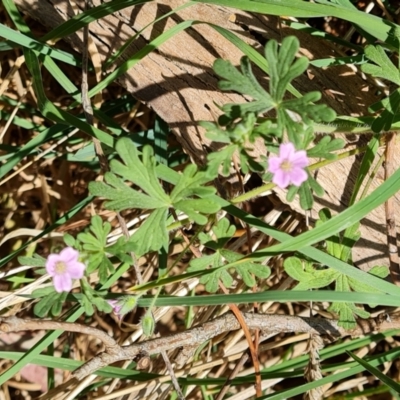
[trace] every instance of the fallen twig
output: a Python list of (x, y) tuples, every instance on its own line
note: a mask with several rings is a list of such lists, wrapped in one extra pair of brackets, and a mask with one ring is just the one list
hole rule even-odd
[[(60, 329), (71, 332), (78, 332), (98, 337), (105, 345), (105, 351), (92, 359), (73, 372), (73, 376), (80, 380), (91, 374), (98, 369), (118, 361), (129, 360), (141, 354), (152, 355), (182, 347), (199, 345), (225, 332), (237, 330), (241, 327), (236, 317), (232, 313), (228, 313), (211, 321), (185, 331), (167, 336), (149, 340), (128, 346), (120, 346), (104, 332), (98, 329), (79, 324), (37, 319), (23, 319), (15, 317), (0, 317), (0, 332), (14, 332), (30, 330), (55, 330)], [(280, 315), (243, 313), (243, 317), (249, 329), (258, 329), (264, 332), (283, 332), (314, 333), (336, 337), (353, 336), (360, 336), (374, 332), (384, 331), (390, 329), (400, 329), (400, 314), (383, 315), (365, 320), (359, 320), (356, 327), (350, 330), (346, 330), (338, 326), (338, 321), (319, 318), (310, 318)]]

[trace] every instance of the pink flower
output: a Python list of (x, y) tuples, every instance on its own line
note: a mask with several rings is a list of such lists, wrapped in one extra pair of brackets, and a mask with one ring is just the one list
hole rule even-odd
[(107, 300), (107, 301), (113, 309), (113, 312), (120, 318), (121, 318), (121, 314), (120, 313), (122, 306), (119, 300)]
[(117, 316), (120, 320), (126, 314), (136, 308), (138, 300), (143, 295), (141, 294), (137, 294), (135, 295), (128, 295), (122, 296), (117, 299), (112, 299), (107, 301), (113, 309), (113, 311)]
[(309, 165), (309, 161), (304, 150), (297, 151), (292, 143), (280, 144), (279, 155), (275, 156), (269, 158), (269, 166), (268, 170), (274, 175), (272, 181), (279, 187), (283, 189), (287, 187), (290, 183), (296, 186), (299, 186), (308, 179), (307, 173), (304, 169)]
[(71, 247), (67, 247), (60, 252), (60, 254), (50, 254), (47, 259), (46, 264), (46, 270), (49, 275), (53, 277), (53, 282), (55, 289), (58, 293), (64, 292), (69, 292), (72, 288), (72, 279), (82, 279), (86, 265), (78, 261), (79, 252)]

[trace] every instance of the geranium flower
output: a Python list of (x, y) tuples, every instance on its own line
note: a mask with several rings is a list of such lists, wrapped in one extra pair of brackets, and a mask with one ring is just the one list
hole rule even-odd
[(272, 181), (279, 187), (283, 189), (287, 187), (290, 183), (296, 186), (299, 186), (308, 179), (307, 173), (304, 168), (310, 164), (306, 154), (306, 151), (302, 150), (297, 151), (292, 143), (281, 144), (279, 150), (279, 155), (270, 157), (268, 170), (274, 175)]
[(46, 264), (46, 270), (49, 275), (53, 277), (53, 282), (55, 289), (58, 293), (64, 292), (69, 292), (72, 288), (72, 279), (82, 279), (86, 265), (78, 261), (79, 252), (71, 247), (67, 247), (58, 254), (50, 254), (47, 259)]
[(120, 313), (122, 306), (119, 300), (107, 300), (107, 301), (113, 309), (113, 312), (120, 318), (121, 318), (121, 314)]
[(107, 300), (107, 301), (113, 309), (114, 315), (115, 313), (120, 320), (123, 316), (129, 312), (131, 312), (137, 305), (137, 303), (142, 294), (139, 294), (135, 295), (128, 295), (122, 296), (117, 299), (113, 299)]

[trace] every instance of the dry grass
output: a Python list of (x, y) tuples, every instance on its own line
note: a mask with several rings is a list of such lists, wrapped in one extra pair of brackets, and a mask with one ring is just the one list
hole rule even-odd
[[(32, 154), (24, 158), (1, 183), (0, 232), (1, 241), (0, 258), (5, 257), (52, 224), (88, 195), (87, 183), (98, 178), (98, 169), (84, 163), (68, 161), (67, 155), (75, 154), (83, 144), (74, 139), (85, 137), (81, 132), (75, 132), (67, 141), (65, 137), (47, 142)], [(10, 146), (22, 146), (38, 134), (37, 127), (48, 124), (36, 110), (36, 100), (25, 64), (19, 51), (1, 52), (0, 110), (15, 116), (12, 122), (3, 118), (0, 123), (0, 155), (6, 155)], [(220, 335), (201, 349), (187, 349), (168, 353), (177, 377), (208, 378), (228, 378), (248, 348), (243, 331), (239, 330)], [(319, 336), (260, 332), (259, 361), (262, 369), (278, 364), (281, 360), (309, 354), (310, 361), (305, 373), (308, 381), (319, 380), (322, 376), (318, 355), (323, 343)], [(164, 362), (160, 356), (152, 358), (144, 367), (147, 372), (163, 375), (161, 379), (143, 381), (114, 379), (80, 397), (89, 399), (156, 399), (171, 398), (171, 382)], [(0, 299), (2, 314), (29, 318), (33, 317), (33, 301), (21, 296), (32, 292), (33, 288), (50, 283), (32, 269), (20, 270), (17, 260), (13, 259), (1, 270)], [(62, 246), (61, 234), (68, 232), (73, 235), (86, 228), (92, 215), (97, 214), (114, 226), (109, 241), (114, 241), (121, 233), (115, 214), (104, 209), (101, 201), (96, 200), (55, 231), (32, 244), (25, 250), (26, 254), (38, 253), (45, 258), (52, 249)], [(201, 324), (228, 311), (228, 306), (198, 307), (190, 311), (185, 307), (165, 307), (156, 309), (154, 314), (160, 336), (181, 331), (190, 326)], [(278, 201), (272, 193), (246, 205), (247, 210), (281, 231), (294, 235), (306, 229), (305, 222)], [(138, 309), (126, 316), (122, 324), (114, 315), (95, 314), (92, 318), (82, 317), (78, 322), (104, 330), (122, 345), (144, 340), (139, 322), (144, 310)], [(32, 399), (47, 391), (46, 368), (28, 366), (1, 387), (0, 399)], [(54, 354), (60, 357), (72, 357), (77, 360), (87, 360), (98, 354), (102, 347), (98, 339), (78, 334), (63, 334), (54, 344)], [(322, 387), (307, 394), (309, 399), (331, 398), (339, 399), (342, 394), (365, 390), (379, 384), (366, 374), (360, 374), (353, 379)], [(190, 229), (174, 232), (174, 244), (171, 248), (168, 263), (172, 267), (171, 274), (175, 275), (185, 272), (193, 255), (184, 243), (196, 233)], [(116, 116), (115, 120), (133, 134), (153, 127), (155, 115), (138, 102), (133, 108)], [(258, 304), (259, 312), (303, 316), (315, 315), (328, 316), (320, 304), (309, 305), (272, 303)], [(229, 244), (230, 249), (246, 254), (274, 241), (259, 232), (251, 232), (249, 237), (237, 220), (238, 234)], [(1, 340), (3, 350), (25, 351), (44, 335), (44, 331), (3, 334)], [(272, 274), (268, 280), (260, 283), (258, 290), (289, 289), (294, 283), (283, 272), (281, 256), (268, 261)], [(78, 384), (65, 394), (60, 389), (71, 377), (71, 372), (55, 370), (56, 389), (42, 398), (71, 399), (95, 381), (92, 376)], [(46, 91), (51, 101), (63, 108), (67, 108), (71, 101), (49, 75), (45, 74), (43, 78)], [(265, 394), (303, 384), (305, 379), (299, 377), (290, 379), (279, 378), (262, 380), (262, 388)], [(201, 295), (205, 290), (195, 278), (183, 283), (166, 286), (165, 293), (183, 297), (193, 292)], [(218, 393), (221, 387), (188, 385), (185, 394), (187, 399), (210, 399)], [(229, 387), (228, 393), (231, 400), (254, 399), (255, 391), (253, 382)], [(157, 257), (150, 256), (137, 261), (146, 282), (157, 278)], [(400, 345), (394, 336), (371, 348), (364, 347), (355, 353), (360, 357)], [(110, 290), (114, 293), (126, 292), (137, 280), (132, 268)], [(102, 102), (124, 96), (123, 90), (114, 84), (103, 92)], [(123, 215), (129, 229), (134, 229), (141, 215), (136, 211)], [(249, 358), (237, 373), (236, 378), (252, 374), (255, 368)], [(13, 273), (22, 278), (31, 279), (31, 283), (13, 283), (4, 279), (7, 273)], [(69, 66), (65, 72), (78, 86), (81, 78), (79, 70)], [(398, 379), (397, 363), (385, 365), (385, 372)], [(36, 34), (45, 33), (44, 28), (33, 21), (28, 22)], [(241, 293), (245, 288), (239, 279), (231, 292)], [(5, 371), (13, 362), (1, 360), (0, 370)], [(258, 183), (254, 176), (247, 184), (247, 190)], [(392, 397), (387, 394), (367, 398), (382, 399)], [(247, 312), (253, 309), (252, 305), (240, 309)], [(0, 15), (4, 21), (8, 17), (3, 10)], [(129, 363), (125, 362), (118, 365), (125, 368)], [(29, 127), (21, 126), (17, 118)], [(201, 253), (204, 249), (200, 247), (195, 250)], [(171, 136), (171, 145), (177, 145)], [(344, 362), (343, 358), (334, 361)]]

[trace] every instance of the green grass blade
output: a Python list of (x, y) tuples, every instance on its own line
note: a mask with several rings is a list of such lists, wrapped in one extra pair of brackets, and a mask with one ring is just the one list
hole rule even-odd
[(326, 223), (322, 224), (316, 228), (306, 232), (287, 242), (270, 247), (270, 248), (253, 253), (255, 257), (263, 255), (268, 255), (286, 252), (297, 251), (305, 247), (313, 245), (342, 231), (348, 227), (358, 222), (365, 217), (373, 210), (382, 204), (395, 194), (400, 190), (400, 169), (399, 169), (368, 196), (334, 217)]
[(93, 96), (104, 89), (112, 82), (125, 73), (131, 68), (139, 62), (146, 56), (160, 46), (165, 42), (180, 32), (185, 30), (194, 24), (194, 20), (189, 20), (180, 23), (176, 25), (160, 35), (145, 46), (129, 59), (122, 64), (111, 73), (108, 76), (89, 91), (89, 97)]
[[(264, 57), (250, 46), (230, 31), (213, 24), (194, 20), (188, 20), (178, 24), (172, 28), (160, 35), (140, 50), (116, 69), (89, 91), (89, 97), (92, 97), (99, 92), (107, 87), (112, 82), (118, 78), (143, 59), (147, 55), (156, 49), (172, 37), (196, 24), (206, 24), (213, 28), (237, 47), (257, 65), (266, 72), (268, 73), (268, 66)], [(296, 96), (300, 96), (301, 95), (294, 87), (290, 86), (289, 91)]]
[(365, 178), (369, 173), (371, 167), (376, 155), (379, 148), (380, 135), (375, 134), (369, 142), (365, 153), (363, 157), (361, 165), (359, 169), (351, 198), (349, 202), (349, 206), (350, 205), (354, 204), (362, 184)]
[(14, 23), (18, 30), (22, 33), (26, 35), (31, 36), (31, 32), (21, 15), (13, 0), (3, 0), (3, 4), (9, 16)]
[(44, 43), (45, 41), (59, 39), (69, 35), (88, 25), (88, 24), (125, 8), (146, 3), (152, 0), (114, 0), (92, 8), (74, 16), (45, 35), (41, 39)]
[(358, 357), (354, 354), (351, 352), (346, 352), (363, 367), (376, 377), (381, 380), (384, 384), (398, 393), (400, 393), (400, 384), (391, 379), (370, 363)]
[[(116, 367), (104, 367), (94, 372), (95, 375), (107, 378), (128, 379), (132, 379), (142, 381), (159, 378), (160, 375), (129, 369), (124, 369)], [(72, 371), (82, 366), (85, 362), (70, 359), (45, 355), (38, 355), (30, 361), (33, 364), (50, 368), (57, 368), (66, 371)], [(15, 361), (19, 360), (25, 354), (21, 352), (0, 351), (0, 358)]]
[(138, 31), (135, 35), (130, 38), (107, 60), (105, 62), (103, 66), (103, 70), (105, 70), (119, 58), (123, 53), (131, 44), (135, 40), (149, 27), (178, 12), (195, 4), (189, 0), (188, 2), (174, 9), (154, 20), (148, 24)]
[(58, 60), (74, 66), (79, 66), (81, 63), (81, 61), (71, 54), (61, 50), (55, 49), (27, 36), (8, 27), (0, 23), (0, 36), (10, 41), (20, 47), (37, 51), (37, 52), (51, 57)]
[(89, 204), (93, 201), (94, 197), (93, 196), (89, 196), (77, 204), (69, 210), (60, 218), (53, 224), (49, 227), (44, 230), (38, 235), (29, 240), (15, 251), (0, 260), (0, 267), (4, 266), (32, 243), (33, 243), (47, 234), (53, 231), (64, 224), (83, 209)]
[(398, 42), (394, 33), (397, 25), (379, 17), (356, 10), (350, 9), (334, 3), (326, 4), (320, 4), (296, 0), (285, 0), (284, 2), (277, 0), (258, 0), (254, 1), (242, 0), (193, 0), (196, 2), (217, 5), (258, 13), (270, 15), (285, 16), (304, 18), (323, 17), (327, 16), (339, 18), (353, 23), (360, 26), (368, 33), (376, 38), (397, 48)]
[[(351, 364), (346, 365), (346, 370), (336, 374), (332, 374), (316, 381), (301, 385), (294, 388), (258, 398), (261, 400), (285, 400), (304, 393), (317, 387), (330, 383), (344, 381), (348, 378), (363, 371), (365, 368), (359, 365), (350, 363)], [(400, 349), (393, 349), (385, 353), (384, 356), (380, 354), (373, 357), (369, 361), (371, 365), (376, 366), (380, 365), (386, 362), (392, 361), (396, 359), (400, 356)]]
[(75, 126), (92, 137), (96, 137), (99, 141), (112, 148), (114, 147), (114, 138), (106, 132), (94, 127), (82, 120), (57, 107), (51, 102), (48, 99), (45, 94), (42, 82), (41, 72), (38, 58), (35, 52), (25, 48), (24, 52), (27, 66), (32, 76), (33, 86), (38, 99), (38, 106), (43, 115), (51, 120), (69, 125)]
[(67, 134), (73, 129), (61, 124), (56, 124), (49, 128), (48, 128), (41, 132), (36, 136), (32, 138), (29, 142), (24, 145), (15, 153), (8, 159), (6, 163), (0, 165), (0, 179), (13, 169), (15, 165), (19, 164), (23, 159), (25, 157), (38, 149), (42, 144), (47, 142), (53, 139), (61, 133)]
[[(230, 294), (214, 295), (203, 295), (179, 297), (180, 296), (160, 296), (156, 299), (152, 296), (143, 296), (138, 301), (138, 306), (143, 307), (148, 307), (152, 304), (159, 307), (182, 306), (200, 306), (225, 305), (230, 303), (239, 304), (246, 304), (254, 302), (307, 302), (311, 301), (316, 302), (321, 302), (325, 301), (332, 302), (350, 302), (360, 304), (369, 304), (371, 303), (390, 306), (396, 306), (400, 303), (398, 297), (382, 294), (377, 294), (354, 292), (341, 292), (325, 290), (317, 291), (268, 291), (253, 293)], [(72, 298), (78, 296), (74, 294)]]
[[(353, 266), (346, 263), (327, 254), (316, 248), (308, 246), (304, 247), (300, 244), (302, 236), (315, 232), (317, 228), (310, 232), (307, 232), (295, 238), (268, 225), (258, 218), (249, 214), (223, 199), (217, 196), (211, 197), (215, 202), (219, 203), (224, 210), (233, 216), (243, 221), (250, 226), (281, 242), (279, 245), (282, 252), (286, 252), (286, 244), (291, 245), (297, 242), (297, 251), (302, 254), (324, 265), (326, 265), (354, 279), (359, 280), (385, 293), (391, 294), (395, 296), (400, 296), (400, 288), (393, 284), (366, 273)], [(369, 212), (364, 206), (367, 205), (371, 207), (370, 201), (379, 196), (379, 202), (384, 202), (386, 196), (390, 197), (391, 193), (395, 193), (398, 189), (390, 185), (399, 185), (400, 169), (387, 180), (384, 184), (384, 194), (382, 191), (382, 185), (379, 187), (365, 199), (345, 211), (349, 219), (346, 226), (341, 225), (343, 217), (343, 212), (321, 226), (329, 224), (328, 231), (322, 232), (329, 237), (345, 229), (345, 227), (354, 224), (358, 219), (353, 220), (351, 213), (355, 211), (356, 206), (358, 211), (365, 215)], [(179, 178), (179, 174), (174, 171), (159, 166), (157, 170), (159, 178), (175, 184)], [(246, 261), (250, 258), (256, 257), (263, 258), (269, 254), (269, 248), (253, 253), (255, 254), (238, 261)], [(314, 243), (322, 240), (318, 234)], [(336, 222), (339, 217), (339, 224)], [(387, 188), (390, 192), (385, 192)], [(334, 222), (334, 228), (332, 221), (336, 219)], [(317, 234), (322, 231), (318, 230)]]

